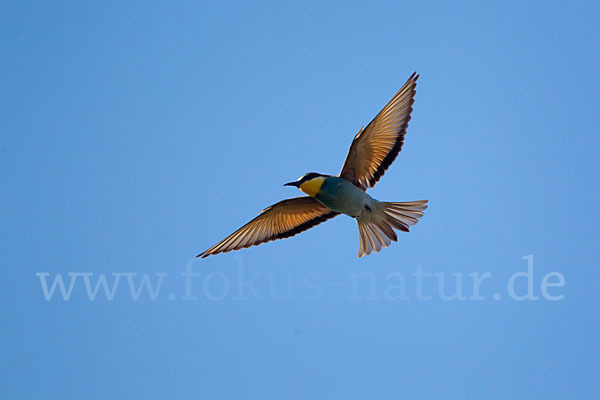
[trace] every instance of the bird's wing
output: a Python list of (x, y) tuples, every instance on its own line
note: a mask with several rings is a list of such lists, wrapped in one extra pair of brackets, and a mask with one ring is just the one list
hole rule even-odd
[(363, 190), (373, 187), (396, 158), (402, 147), (408, 123), (410, 119), (416, 91), (416, 83), (419, 76), (414, 73), (403, 86), (371, 122), (355, 136), (341, 172), (339, 176), (352, 182)]
[(308, 196), (283, 200), (263, 210), (261, 214), (229, 236), (197, 256), (204, 258), (210, 255), (242, 249), (274, 240), (290, 237), (309, 229), (339, 214), (323, 205), (313, 198)]

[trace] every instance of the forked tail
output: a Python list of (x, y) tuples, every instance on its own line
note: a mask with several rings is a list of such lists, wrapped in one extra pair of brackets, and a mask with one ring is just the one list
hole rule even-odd
[(397, 236), (394, 229), (400, 230), (405, 232), (409, 232), (409, 227), (416, 224), (419, 218), (423, 216), (423, 212), (427, 207), (427, 200), (404, 202), (379, 202), (376, 209), (357, 218), (359, 232), (360, 244), (358, 256), (368, 255), (373, 251), (377, 252), (391, 244), (391, 241), (397, 241)]

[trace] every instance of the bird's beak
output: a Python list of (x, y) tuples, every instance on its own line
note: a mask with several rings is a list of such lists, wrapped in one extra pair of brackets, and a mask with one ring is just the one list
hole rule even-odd
[(284, 186), (293, 186), (297, 187), (299, 186), (297, 181), (292, 181), (294, 182), (289, 182), (284, 184)]

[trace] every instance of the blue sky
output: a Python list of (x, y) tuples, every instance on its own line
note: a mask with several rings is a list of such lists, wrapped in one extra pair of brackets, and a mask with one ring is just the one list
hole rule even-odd
[[(0, 385), (6, 398), (168, 398), (235, 399), (377, 398), (546, 399), (594, 398), (599, 395), (598, 243), (598, 102), (600, 58), (600, 8), (596, 2), (374, 2), (246, 2), (7, 2), (1, 4), (0, 147), (2, 277), (0, 281), (2, 330)], [(358, 235), (354, 220), (340, 216), (297, 237), (199, 261), (194, 256), (238, 228), (266, 206), (299, 193), (281, 185), (309, 171), (337, 174), (356, 131), (370, 120), (414, 71), (420, 72), (415, 107), (402, 153), (370, 194), (385, 201), (431, 200), (422, 222), (381, 253), (357, 259)], [(92, 301), (85, 287), (86, 278), (92, 289), (103, 275), (116, 290), (109, 300), (101, 288)], [(58, 276), (74, 288), (65, 301), (57, 285), (52, 295), (46, 292)], [(440, 296), (440, 279), (447, 295), (456, 291), (458, 275), (464, 301)], [(145, 274), (155, 292), (136, 292)], [(531, 275), (514, 278), (513, 297), (509, 289), (510, 277), (530, 267)], [(529, 276), (535, 300), (514, 300), (527, 293)], [(473, 277), (483, 277), (478, 297), (473, 291)]]

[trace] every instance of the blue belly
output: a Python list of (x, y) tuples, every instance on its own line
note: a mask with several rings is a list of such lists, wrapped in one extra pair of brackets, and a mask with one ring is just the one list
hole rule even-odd
[(353, 217), (358, 217), (364, 209), (374, 201), (370, 196), (349, 181), (345, 179), (337, 177), (327, 177), (319, 192), (315, 198), (320, 202), (332, 210), (349, 215)]

